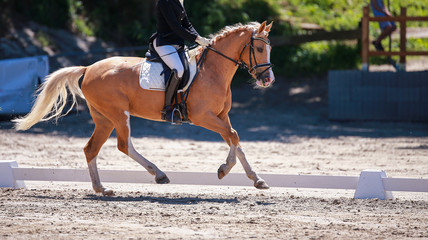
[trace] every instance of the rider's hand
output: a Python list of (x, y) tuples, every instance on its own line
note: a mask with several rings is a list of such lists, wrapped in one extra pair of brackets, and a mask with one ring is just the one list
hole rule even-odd
[(206, 38), (200, 36), (199, 35), (195, 41), (200, 45), (203, 47), (205, 47), (209, 45), (210, 44), (210, 40)]

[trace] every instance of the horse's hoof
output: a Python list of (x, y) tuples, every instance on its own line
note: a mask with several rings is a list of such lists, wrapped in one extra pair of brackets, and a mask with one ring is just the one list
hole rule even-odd
[(258, 180), (258, 181), (254, 183), (254, 186), (258, 189), (268, 189), (270, 188), (266, 183), (264, 180)]
[(221, 179), (226, 176), (226, 174), (223, 169), (223, 166), (226, 164), (224, 164), (220, 166), (218, 170), (218, 179)]
[(113, 190), (108, 189), (104, 189), (102, 192), (103, 196), (114, 196), (114, 194)]
[(158, 178), (155, 178), (156, 183), (159, 184), (166, 184), (170, 183), (170, 182), (169, 178), (165, 175), (162, 176)]

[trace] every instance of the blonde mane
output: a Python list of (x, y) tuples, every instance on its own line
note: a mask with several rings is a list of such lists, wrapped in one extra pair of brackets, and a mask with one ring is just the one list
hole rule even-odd
[[(233, 26), (227, 26), (222, 29), (216, 33), (209, 36), (211, 40), (211, 44), (214, 44), (220, 40), (228, 36), (233, 33), (246, 30), (252, 30), (250, 31), (257, 30), (260, 26), (261, 24), (257, 22), (251, 22), (249, 23), (244, 25), (240, 23), (232, 25)], [(202, 53), (203, 49), (201, 46), (198, 47), (189, 51), (189, 55), (190, 59), (192, 59), (196, 57)]]

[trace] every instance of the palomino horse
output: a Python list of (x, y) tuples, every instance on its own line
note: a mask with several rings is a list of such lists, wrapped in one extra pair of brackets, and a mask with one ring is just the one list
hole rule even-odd
[[(100, 181), (96, 161), (100, 149), (115, 128), (117, 135), (117, 145), (118, 149), (142, 165), (150, 174), (154, 175), (157, 183), (170, 183), (165, 173), (135, 150), (131, 140), (130, 115), (161, 122), (161, 112), (164, 102), (164, 92), (141, 89), (138, 82), (142, 58), (132, 57), (112, 57), (95, 63), (87, 67), (69, 67), (63, 68), (51, 74), (42, 85), (40, 92), (30, 113), (22, 119), (15, 119), (17, 130), (26, 130), (38, 122), (61, 116), (67, 100), (67, 87), (73, 98), (73, 106), (76, 101), (76, 95), (85, 98), (95, 125), (94, 131), (84, 150), (94, 191), (106, 195), (113, 195), (113, 191), (104, 188)], [(203, 54), (204, 49), (200, 47), (194, 50), (197, 60), (203, 56), (205, 60), (202, 67), (190, 90), (187, 102), (189, 119), (193, 124), (219, 133), (230, 148), (226, 163), (221, 165), (217, 172), (220, 179), (227, 175), (235, 164), (238, 157), (248, 177), (254, 181), (255, 188), (264, 189), (270, 188), (263, 179), (259, 177), (249, 164), (242, 148), (239, 143), (238, 133), (232, 128), (228, 114), (231, 108), (232, 101), (230, 84), (238, 66), (246, 66), (258, 85), (262, 87), (268, 87), (275, 80), (271, 69), (270, 58), (271, 47), (268, 37), (272, 24), (268, 25), (264, 22), (245, 25), (240, 24), (225, 28), (212, 38), (210, 50)], [(79, 79), (84, 74), (80, 87)]]

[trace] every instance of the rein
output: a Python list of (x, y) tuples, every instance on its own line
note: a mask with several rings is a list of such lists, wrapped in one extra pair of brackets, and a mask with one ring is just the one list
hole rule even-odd
[(199, 60), (198, 61), (196, 66), (197, 66), (196, 72), (189, 86), (185, 92), (181, 96), (181, 102), (185, 104), (187, 100), (189, 93), (190, 90), (194, 82), (200, 71), (201, 66), (202, 66), (205, 61), (205, 60), (207, 53), (207, 49), (209, 48), (205, 48)]

